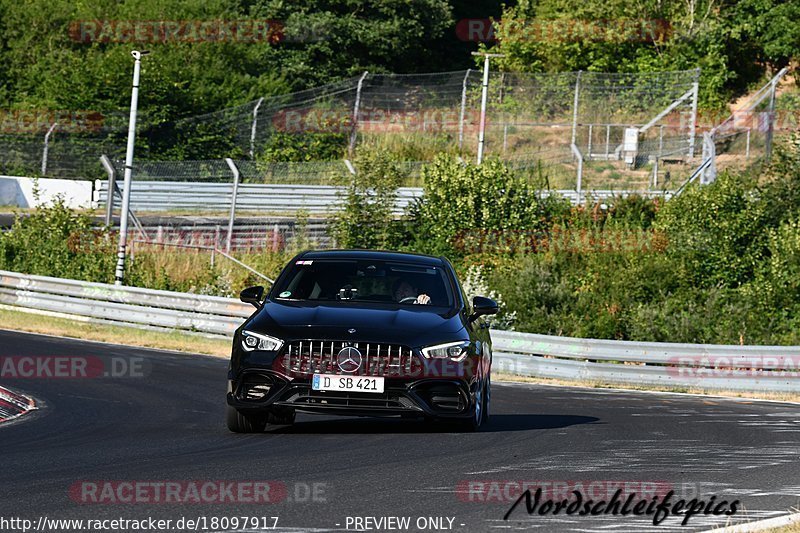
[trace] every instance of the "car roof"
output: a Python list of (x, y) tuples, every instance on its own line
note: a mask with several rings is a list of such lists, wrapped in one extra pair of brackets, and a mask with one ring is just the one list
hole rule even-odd
[(444, 266), (444, 262), (441, 258), (428, 255), (402, 252), (356, 249), (358, 250), (314, 250), (305, 252), (300, 256), (304, 259), (338, 259), (375, 260), (404, 262), (430, 266)]

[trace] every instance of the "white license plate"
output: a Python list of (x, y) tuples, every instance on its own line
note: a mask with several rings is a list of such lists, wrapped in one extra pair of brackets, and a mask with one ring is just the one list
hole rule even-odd
[(313, 376), (312, 385), (312, 390), (331, 391), (366, 392), (371, 393), (384, 393), (384, 377), (369, 377), (338, 375), (317, 374)]

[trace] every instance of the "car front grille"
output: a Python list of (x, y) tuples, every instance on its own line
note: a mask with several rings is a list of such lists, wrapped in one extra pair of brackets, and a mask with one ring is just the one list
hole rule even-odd
[[(284, 353), (284, 366), (286, 370), (296, 374), (309, 374), (320, 373), (342, 375), (360, 375), (398, 377), (408, 375), (419, 368), (420, 363), (410, 348), (401, 345), (342, 341), (303, 340), (290, 342)], [(345, 371), (340, 368), (337, 359), (340, 351), (348, 347), (354, 347), (361, 355), (361, 365), (354, 371)]]

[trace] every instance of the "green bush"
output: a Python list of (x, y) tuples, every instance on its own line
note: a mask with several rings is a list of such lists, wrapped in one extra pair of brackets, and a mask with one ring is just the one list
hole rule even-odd
[(0, 269), (38, 275), (63, 277), (91, 281), (112, 282), (114, 277), (116, 241), (106, 229), (95, 226), (90, 215), (76, 212), (67, 207), (62, 199), (58, 198), (52, 205), (35, 209), (29, 214), (18, 214), (12, 228), (0, 236)]
[(556, 200), (541, 201), (526, 180), (496, 160), (488, 160), (479, 166), (469, 163), (463, 163), (451, 157), (439, 156), (430, 164), (423, 167), (424, 193), (422, 198), (410, 208), (406, 228), (407, 245), (415, 250), (433, 254), (445, 254), (451, 256), (461, 256), (475, 245), (481, 246), (487, 241), (507, 243), (508, 252), (513, 252), (521, 240), (527, 239), (527, 232), (544, 229), (549, 218), (548, 209), (562, 204)]
[(393, 248), (396, 243), (396, 225), (393, 213), (397, 196), (397, 190), (403, 181), (404, 176), (396, 161), (384, 152), (360, 152), (354, 163), (357, 172), (350, 180), (346, 190), (343, 209), (337, 213), (331, 229), (337, 246), (345, 248), (375, 248), (384, 249)]
[(341, 160), (344, 156), (347, 145), (347, 135), (343, 133), (322, 133), (273, 133), (258, 155), (260, 161), (278, 162), (321, 161)]

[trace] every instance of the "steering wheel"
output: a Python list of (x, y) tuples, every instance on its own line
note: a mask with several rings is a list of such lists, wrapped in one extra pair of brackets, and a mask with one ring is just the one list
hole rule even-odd
[(400, 300), (399, 303), (416, 303), (418, 297), (416, 296), (411, 296), (409, 297), (405, 297)]

